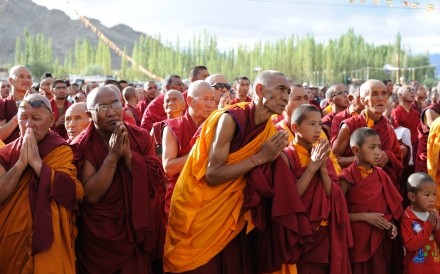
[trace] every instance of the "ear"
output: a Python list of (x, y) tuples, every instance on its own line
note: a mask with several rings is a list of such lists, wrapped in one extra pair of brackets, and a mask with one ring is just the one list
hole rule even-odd
[(329, 104), (334, 102), (333, 96), (332, 98), (329, 98), (328, 101)]
[(291, 123), (291, 128), (292, 132), (297, 133), (298, 131), (298, 127), (296, 123)]
[(258, 83), (255, 87), (255, 91), (257, 96), (260, 98), (264, 97), (263, 96), (263, 85), (260, 83)]
[(408, 199), (413, 203), (415, 202), (415, 195), (416, 197), (415, 193), (411, 192), (408, 192), (407, 195)]
[(354, 155), (356, 155), (360, 153), (360, 148), (359, 147), (355, 145), (355, 146), (352, 147), (352, 151)]
[(91, 121), (92, 119), (92, 115), (90, 111), (86, 111), (86, 114)]
[(188, 107), (191, 106), (193, 99), (193, 98), (188, 96), (186, 99), (186, 104)]
[(350, 103), (352, 103), (355, 99), (355, 97), (351, 94), (349, 95), (347, 96), (349, 97), (347, 97)]
[(53, 126), (55, 122), (55, 114), (53, 111), (50, 115), (50, 121), (51, 119), (50, 125)]

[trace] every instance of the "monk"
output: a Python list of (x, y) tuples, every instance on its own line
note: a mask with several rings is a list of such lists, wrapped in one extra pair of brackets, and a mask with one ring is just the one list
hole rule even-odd
[[(423, 172), (427, 173), (427, 142), (430, 128), (435, 119), (440, 116), (440, 102), (439, 97), (434, 97), (434, 101), (427, 107), (421, 112), (419, 125), (417, 129), (418, 135), (418, 147), (417, 154), (415, 160), (415, 172)], [(440, 87), (440, 81), (438, 86)]]
[(176, 182), (183, 167), (186, 162), (189, 153), (192, 147), (191, 141), (193, 136), (199, 127), (208, 117), (216, 107), (214, 90), (208, 83), (202, 80), (198, 80), (190, 84), (187, 96), (187, 101), (188, 109), (184, 116), (178, 118), (165, 120), (162, 138), (163, 151), (162, 158), (162, 162), (165, 173), (168, 179), (168, 183), (165, 199), (165, 214), (168, 215), (171, 198)]
[(131, 117), (131, 118), (135, 120), (135, 125), (140, 126), (141, 118), (136, 107), (138, 102), (137, 96), (136, 95), (136, 91), (134, 87), (126, 87), (125, 89), (124, 87), (122, 94), (124, 98), (125, 102), (123, 109), (126, 115)]
[(53, 95), (53, 99), (50, 100), (51, 105), (55, 116), (55, 122), (53, 126), (52, 125), (52, 130), (58, 133), (62, 138), (68, 139), (65, 124), (65, 113), (67, 109), (71, 104), (67, 99), (67, 82), (61, 79), (57, 79), (52, 82), (52, 87), (51, 91)]
[(105, 86), (93, 89), (87, 98), (88, 116), (92, 119), (92, 123), (78, 136), (73, 140), (72, 145), (76, 148), (75, 159), (79, 172), (79, 177), (84, 185), (85, 195), (85, 200), (81, 208), (81, 217), (78, 222), (79, 236), (77, 243), (77, 253), (79, 273), (151, 273), (151, 261), (159, 257), (156, 253), (163, 243), (159, 243), (159, 223), (161, 218), (164, 190), (164, 174), (159, 161), (154, 155), (154, 146), (150, 136), (144, 129), (122, 122), (122, 106), (119, 94), (109, 87)]
[(257, 166), (275, 160), (287, 144), (287, 133), (277, 132), (270, 119), (272, 114), (281, 114), (288, 100), (289, 84), (285, 76), (277, 71), (265, 71), (256, 77), (253, 87), (254, 95), (253, 102), (234, 105), (223, 110), (215, 111), (204, 123), (176, 184), (171, 201), (164, 255), (164, 271), (174, 273), (252, 273), (253, 264), (249, 247), (245, 240), (245, 228), (251, 217), (248, 211), (243, 211), (243, 190), (246, 185), (246, 174)]
[(364, 81), (353, 81), (349, 86), (349, 94), (347, 98), (350, 103), (349, 107), (343, 111), (338, 113), (334, 116), (331, 124), (330, 139), (331, 144), (335, 140), (338, 134), (342, 121), (349, 118), (360, 114), (364, 107), (360, 100), (360, 87)]
[(141, 118), (143, 114), (148, 105), (159, 95), (158, 88), (156, 82), (152, 80), (151, 80), (144, 83), (142, 93), (143, 91), (144, 98), (143, 100), (139, 100), (137, 107), (138, 113), (140, 114)]
[(216, 96), (216, 100), (218, 107), (218, 109), (221, 109), (227, 105), (231, 104), (232, 99), (231, 98), (231, 94), (230, 92), (231, 86), (228, 82), (225, 76), (221, 74), (211, 74), (210, 76), (205, 79), (214, 89)]
[(348, 107), (350, 103), (348, 99), (349, 93), (346, 86), (342, 84), (335, 84), (329, 88), (326, 92), (326, 97), (330, 106), (331, 106), (331, 111), (323, 116), (322, 120), (323, 124), (323, 130), (330, 141), (331, 138), (331, 129), (333, 120), (335, 115), (344, 111)]
[(382, 147), (379, 164), (390, 177), (392, 181), (396, 184), (396, 188), (400, 189), (399, 181), (403, 165), (403, 160), (400, 148), (399, 143), (392, 127), (383, 116), (388, 98), (388, 94), (385, 86), (381, 81), (375, 80), (368, 80), (360, 86), (360, 95), (361, 101), (365, 108), (360, 115), (355, 116), (345, 120), (341, 124), (339, 133), (333, 144), (333, 152), (342, 168), (349, 166), (354, 160), (354, 154), (350, 148), (349, 141), (351, 133), (358, 128), (363, 127), (369, 127), (374, 129), (379, 135)]
[[(365, 274), (369, 273), (382, 274), (402, 273), (392, 271), (392, 261), (397, 261), (392, 257), (402, 252), (401, 244), (399, 252), (394, 252), (391, 241), (397, 237), (397, 228), (395, 224), (403, 213), (402, 198), (387, 173), (380, 167), (381, 155), (381, 139), (375, 130), (367, 127), (362, 127), (355, 130), (350, 138), (350, 145), (356, 158), (351, 165), (344, 169), (340, 177), (340, 183), (346, 197), (353, 235), (353, 247), (349, 250), (353, 274)], [(402, 257), (398, 263), (402, 263)]]
[(344, 196), (339, 186), (336, 171), (330, 158), (330, 144), (326, 138), (321, 138), (322, 125), (320, 112), (314, 105), (304, 104), (295, 109), (292, 115), (292, 129), (295, 133), (294, 142), (284, 150), (285, 160), (289, 165), (294, 174), (294, 181), (310, 222), (313, 233), (313, 242), (304, 253), (297, 265), (298, 273), (351, 273), (348, 255), (348, 248), (352, 246), (350, 224)]
[(164, 81), (163, 86), (162, 93), (153, 100), (146, 108), (143, 114), (141, 121), (141, 127), (145, 129), (149, 132), (151, 129), (154, 123), (162, 121), (166, 119), (166, 114), (163, 108), (164, 98), (164, 94), (169, 90), (177, 90), (183, 93), (184, 89), (183, 90), (184, 85), (180, 76), (176, 75), (169, 75)]
[(80, 103), (75, 103), (70, 106), (66, 111), (65, 116), (65, 125), (68, 137), (68, 141), (71, 141), (85, 129), (89, 125), (91, 121), (87, 114), (87, 106), (85, 102), (78, 102)]
[(73, 152), (64, 139), (49, 130), (55, 119), (49, 101), (45, 96), (38, 94), (33, 94), (25, 97), (19, 106), (17, 115), (21, 136), (0, 150), (0, 272), (5, 273), (76, 273), (75, 263), (74, 242), (77, 235), (75, 224), (75, 217), (78, 210), (78, 203), (82, 200), (84, 193), (81, 184), (76, 177), (76, 169), (73, 163)]
[(237, 97), (231, 101), (231, 104), (233, 104), (241, 102), (250, 102), (253, 100), (252, 99), (249, 95), (250, 85), (250, 81), (248, 77), (244, 76), (239, 76), (234, 80), (235, 88), (236, 94), (237, 92)]
[(6, 98), (2, 99), (2, 103), (0, 103), (0, 139), (6, 143), (6, 144), (11, 142), (19, 137), (19, 133), (18, 120), (16, 115), (18, 110), (17, 105), (24, 97), (27, 91), (31, 89), (32, 81), (32, 77), (30, 72), (24, 65), (18, 65), (11, 68), (9, 72), (9, 76), (8, 81), (11, 86), (11, 90), (10, 95)]

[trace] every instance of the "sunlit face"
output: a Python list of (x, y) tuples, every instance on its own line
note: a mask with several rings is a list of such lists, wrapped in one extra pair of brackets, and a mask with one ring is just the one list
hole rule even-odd
[(244, 79), (240, 79), (236, 85), (236, 89), (238, 96), (243, 97), (248, 96), (249, 91), (250, 87), (250, 82), (248, 80)]
[(263, 104), (266, 109), (273, 114), (282, 114), (288, 102), (288, 98), (290, 91), (290, 87), (289, 83), (285, 77), (281, 75), (273, 75), (267, 86), (263, 86)]
[(288, 104), (287, 104), (285, 109), (290, 118), (290, 116), (297, 107), (301, 105), (309, 102), (309, 96), (304, 88), (299, 86), (291, 86), (291, 91), (289, 95), (289, 99)]
[(410, 103), (414, 101), (415, 99), (415, 91), (412, 87), (408, 86), (405, 88), (404, 88), (403, 92), (402, 92), (398, 95), (404, 102), (408, 102)]
[(76, 94), (75, 94), (74, 98), (74, 102), (76, 103), (81, 102), (86, 102), (86, 96), (82, 93), (81, 92)]
[(173, 117), (175, 114), (182, 113), (184, 109), (185, 105), (183, 99), (175, 93), (172, 92), (170, 93), (165, 94), (164, 100), (164, 104), (165, 112), (168, 114), (172, 114)]
[(314, 143), (319, 140), (322, 128), (322, 123), (321, 121), (322, 117), (319, 111), (310, 111), (306, 113), (305, 112), (303, 121), (299, 124), (294, 124), (293, 128), (292, 128), (297, 136), (299, 144), (305, 147), (308, 147)]
[(28, 104), (25, 108), (19, 107), (18, 110), (18, 122), (21, 134), (23, 137), (28, 127), (29, 128), (32, 128), (34, 134), (37, 142), (41, 141), (45, 136), (54, 122), (54, 115), (44, 106), (39, 107), (35, 108), (29, 105)]
[(19, 67), (15, 72), (9, 79), (9, 83), (10, 83), (12, 87), (13, 85), (15, 90), (19, 92), (24, 93), (28, 90), (30, 90), (32, 85), (32, 77), (29, 71), (29, 70), (24, 67)]
[(167, 86), (167, 90), (173, 90), (171, 89), (177, 90), (181, 92), (185, 91), (184, 90), (184, 85), (181, 78), (177, 77), (172, 77), (171, 81), (170, 82)]
[(111, 133), (117, 123), (122, 121), (123, 115), (122, 105), (119, 96), (112, 90), (109, 88), (99, 92), (95, 98), (95, 104), (90, 112), (91, 112), (92, 120), (98, 130), (106, 132)]
[(215, 94), (214, 94), (213, 90), (210, 89), (206, 89), (202, 91), (198, 91), (196, 96), (190, 100), (190, 105), (189, 105), (193, 110), (195, 115), (204, 119), (208, 118), (208, 117), (216, 108)]
[(348, 99), (348, 94), (349, 94), (346, 86), (344, 85), (338, 85), (335, 87), (335, 91), (333, 92), (332, 99), (333, 102), (337, 107), (344, 108), (348, 107), (350, 103)]
[(149, 81), (145, 86), (144, 84), (145, 98), (146, 96), (147, 100), (151, 100), (150, 101), (154, 99), (157, 93), (158, 89), (157, 84), (153, 81)]
[(367, 168), (370, 168), (372, 164), (373, 165), (379, 165), (378, 164), (380, 160), (381, 148), (381, 143), (380, 139), (378, 135), (373, 135), (375, 136), (370, 136), (364, 137), (364, 143), (357, 149), (358, 151), (354, 153), (359, 155), (358, 160), (358, 165), (363, 166)]
[(8, 97), (9, 95), (11, 86), (7, 81), (3, 80), (2, 82), (1, 80), (1, 97), (4, 98)]
[(65, 83), (59, 82), (61, 83), (56, 83), (52, 90), (54, 95), (56, 99), (63, 100), (65, 100), (67, 97), (67, 90), (68, 92), (67, 86)]
[(415, 211), (420, 212), (424, 212), (433, 210), (435, 206), (437, 191), (435, 182), (429, 183), (424, 182), (420, 185), (418, 190), (417, 192), (412, 199), (410, 197), (412, 204), (412, 209)]
[(72, 105), (74, 106), (69, 107), (65, 114), (65, 125), (69, 139), (73, 139), (83, 130), (89, 125), (90, 121), (89, 117), (87, 116), (86, 111), (83, 106)]
[(211, 79), (211, 85), (214, 89), (217, 104), (219, 103), (221, 98), (224, 96), (230, 96), (230, 87), (225, 77), (221, 75), (218, 75)]
[(419, 87), (416, 93), (415, 98), (415, 99), (419, 105), (425, 104), (428, 96), (427, 91), (424, 87)]
[(47, 94), (52, 94), (51, 88), (52, 86), (53, 79), (51, 78), (45, 78), (47, 79), (43, 79), (40, 83), (40, 94), (44, 95)]
[(388, 94), (386, 88), (384, 84), (371, 84), (371, 89), (368, 93), (364, 98), (361, 98), (361, 101), (368, 110), (372, 112), (380, 115), (384, 113), (386, 109), (386, 103), (388, 99)]
[(197, 74), (195, 76), (195, 81), (200, 80), (204, 80), (209, 76), (211, 75), (209, 74), (208, 70), (201, 69), (203, 70), (199, 70)]

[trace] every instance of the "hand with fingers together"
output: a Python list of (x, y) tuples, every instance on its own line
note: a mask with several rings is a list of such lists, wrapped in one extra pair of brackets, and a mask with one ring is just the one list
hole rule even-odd
[(310, 167), (315, 171), (322, 168), (322, 169), (326, 169), (326, 161), (328, 158), (330, 154), (330, 145), (327, 139), (322, 138), (317, 141), (317, 143), (312, 147), (310, 159), (311, 157)]
[(270, 162), (276, 159), (287, 145), (288, 143), (288, 133), (285, 131), (279, 131), (272, 136), (261, 146), (260, 150), (255, 156), (256, 159), (260, 159), (255, 161), (258, 165)]
[(382, 230), (387, 230), (391, 228), (393, 224), (391, 223), (383, 217), (384, 215), (385, 214), (369, 212), (368, 213), (364, 213), (365, 215), (365, 221), (371, 225), (378, 228)]
[(28, 160), (28, 164), (32, 167), (37, 174), (39, 174), (41, 169), (42, 163), (36, 139), (32, 128), (27, 128), (25, 135), (24, 146), (23, 150), (24, 149), (28, 150), (27, 151)]

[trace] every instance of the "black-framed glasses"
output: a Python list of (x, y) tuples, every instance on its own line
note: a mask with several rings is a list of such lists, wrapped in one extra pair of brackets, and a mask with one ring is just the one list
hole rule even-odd
[(223, 88), (227, 88), (225, 89), (229, 90), (231, 89), (231, 85), (227, 83), (215, 83), (212, 85), (210, 85), (214, 88), (218, 90), (222, 90)]
[(120, 101), (115, 101), (115, 102), (108, 104), (97, 105), (93, 110), (97, 112), (104, 113), (108, 111), (110, 106), (113, 110), (118, 109), (122, 109), (122, 105)]
[(24, 108), (29, 105), (34, 108), (39, 108), (43, 106), (47, 108), (51, 113), (52, 111), (51, 109), (44, 101), (40, 100), (33, 100), (31, 101), (23, 100), (19, 102), (19, 108)]
[(335, 97), (339, 95), (347, 95), (350, 93), (346, 90), (341, 90), (343, 91), (339, 91), (334, 94), (333, 97)]

